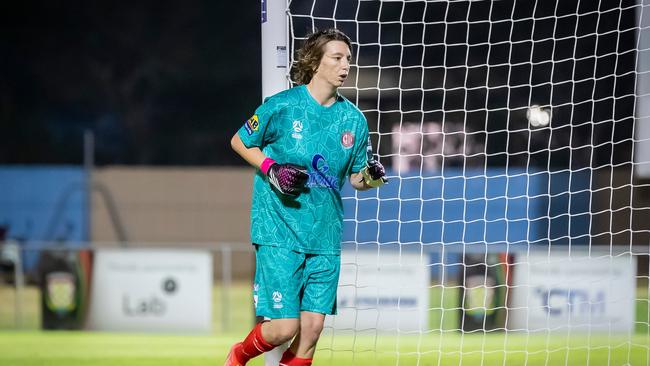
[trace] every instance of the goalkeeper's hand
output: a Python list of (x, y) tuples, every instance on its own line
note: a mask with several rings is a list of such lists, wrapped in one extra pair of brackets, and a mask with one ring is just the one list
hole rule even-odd
[(309, 176), (305, 167), (287, 163), (288, 164), (280, 164), (272, 162), (266, 172), (268, 176), (270, 185), (279, 192), (284, 195), (292, 197), (297, 197), (303, 190)]
[(385, 169), (382, 164), (376, 160), (372, 160), (367, 162), (367, 166), (361, 170), (363, 180), (368, 187), (375, 188), (380, 187), (388, 181), (385, 175)]

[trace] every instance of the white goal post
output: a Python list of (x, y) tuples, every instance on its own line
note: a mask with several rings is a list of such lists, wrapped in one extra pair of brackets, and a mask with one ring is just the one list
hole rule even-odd
[[(290, 86), (289, 73), (289, 60), (287, 51), (288, 39), (288, 18), (287, 16), (288, 4), (287, 0), (261, 0), (261, 45), (262, 67), (262, 99), (273, 95), (285, 89)], [(265, 354), (265, 366), (277, 366), (284, 352), (288, 347), (288, 344), (284, 344)]]
[[(345, 219), (341, 282), (339, 286), (339, 315), (329, 318), (315, 354), (319, 364), (392, 364), (396, 365), (499, 364), (650, 364), (650, 299), (648, 295), (648, 256), (650, 252), (650, 20), (650, 0), (600, 2), (580, 0), (532, 1), (262, 0), (263, 97), (290, 86), (289, 67), (307, 34), (317, 29), (336, 27), (349, 35), (353, 43), (351, 72), (341, 93), (357, 105), (368, 119), (373, 147), (388, 170), (390, 183), (376, 191), (358, 193), (347, 187), (343, 191)], [(276, 365), (281, 351), (267, 357), (267, 365)]]

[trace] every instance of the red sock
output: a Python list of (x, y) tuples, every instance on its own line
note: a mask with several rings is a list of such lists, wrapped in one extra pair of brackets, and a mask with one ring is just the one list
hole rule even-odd
[(238, 360), (243, 363), (247, 362), (251, 359), (265, 352), (272, 350), (275, 346), (271, 344), (264, 340), (262, 336), (262, 326), (263, 322), (260, 322), (254, 327), (242, 343), (242, 347), (240, 352), (236, 355)]
[(279, 366), (310, 366), (312, 363), (312, 358), (307, 359), (301, 358), (296, 357), (294, 353), (288, 348), (284, 353), (280, 362)]

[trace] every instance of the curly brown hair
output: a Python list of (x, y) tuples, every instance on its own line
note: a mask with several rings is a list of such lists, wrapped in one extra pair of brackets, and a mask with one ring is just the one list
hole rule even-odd
[(292, 81), (298, 84), (308, 84), (311, 80), (320, 63), (322, 57), (324, 53), (324, 46), (331, 41), (340, 41), (345, 42), (350, 49), (352, 49), (351, 42), (348, 36), (339, 30), (334, 28), (319, 30), (308, 35), (304, 43), (297, 53), (297, 59), (292, 66), (291, 76)]

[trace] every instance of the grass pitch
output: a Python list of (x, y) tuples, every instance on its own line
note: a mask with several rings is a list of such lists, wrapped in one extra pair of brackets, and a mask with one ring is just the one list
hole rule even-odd
[[(579, 333), (531, 334), (497, 332), (486, 334), (463, 334), (453, 330), (458, 327), (457, 311), (451, 309), (457, 306), (458, 294), (454, 288), (432, 291), (430, 303), (432, 307), (429, 329), (438, 331), (430, 334), (402, 336), (378, 334), (372, 331), (358, 333), (325, 331), (317, 348), (315, 366), (398, 366), (527, 365), (531, 366), (578, 365), (598, 366), (603, 365), (650, 365), (650, 329), (647, 324), (650, 314), (647, 290), (645, 286), (637, 293), (636, 320), (636, 333), (630, 337), (611, 336)], [(220, 288), (215, 287), (214, 295), (213, 334), (205, 336), (86, 332), (40, 332), (40, 295), (35, 288), (28, 288), (24, 295), (24, 304), (20, 331), (15, 331), (14, 290), (0, 285), (0, 366), (196, 366), (200, 365), (221, 366), (230, 346), (243, 338), (252, 325), (253, 317), (251, 308), (241, 305), (250, 303), (250, 286), (238, 284), (230, 290), (229, 328), (224, 329)], [(256, 359), (248, 364), (252, 366), (263, 366), (263, 359)]]
[[(455, 365), (648, 365), (650, 361), (649, 339), (646, 335), (629, 338), (619, 338), (576, 336), (535, 336), (503, 334), (475, 335), (448, 334), (448, 335), (405, 336), (399, 337), (394, 336), (368, 335), (358, 337), (348, 336), (325, 336), (319, 344), (314, 366), (337, 365), (379, 366), (398, 365), (440, 366)], [(77, 332), (0, 331), (0, 365), (12, 366), (188, 366), (221, 365), (231, 344), (239, 339), (240, 335), (182, 336)], [(263, 365), (261, 358), (248, 363), (253, 366)]]

